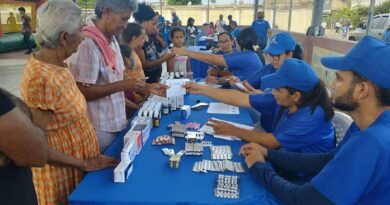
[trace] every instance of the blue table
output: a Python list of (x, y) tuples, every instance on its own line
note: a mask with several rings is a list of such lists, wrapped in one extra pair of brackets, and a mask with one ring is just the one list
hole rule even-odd
[[(134, 170), (127, 182), (122, 184), (113, 182), (113, 168), (111, 168), (87, 174), (80, 184), (69, 197), (69, 202), (73, 205), (82, 205), (91, 204), (98, 205), (107, 204), (111, 205), (136, 204), (227, 204), (278, 204), (272, 195), (266, 191), (259, 185), (255, 183), (247, 172), (243, 174), (238, 174), (240, 177), (240, 199), (223, 199), (214, 197), (213, 192), (216, 182), (217, 172), (201, 173), (195, 173), (191, 171), (194, 163), (203, 159), (210, 159), (210, 151), (206, 147), (204, 156), (183, 156), (181, 160), (181, 166), (177, 169), (170, 169), (168, 166), (169, 157), (164, 155), (160, 150), (164, 147), (173, 148), (176, 152), (184, 148), (185, 139), (177, 139), (176, 145), (162, 146), (155, 146), (151, 145), (152, 140), (159, 135), (169, 133), (167, 125), (179, 119), (179, 112), (176, 111), (162, 118), (160, 127), (152, 130), (150, 139), (146, 143), (140, 154), (136, 158), (134, 162)], [(198, 111), (192, 111), (190, 118), (183, 122), (198, 122), (203, 124), (209, 118), (214, 117), (245, 124), (252, 124), (247, 109), (240, 109), (240, 115), (230, 115), (206, 114), (207, 109)], [(243, 142), (237, 141), (228, 141), (217, 139), (207, 135), (204, 140), (212, 141), (214, 145), (231, 145), (234, 156), (232, 161), (240, 161), (244, 163), (242, 157), (238, 155), (239, 149)], [(105, 154), (118, 157), (123, 146), (123, 137), (129, 128), (126, 128), (117, 138), (108, 149)], [(203, 102), (208, 102), (213, 101), (206, 97), (197, 95), (189, 95), (185, 97), (186, 104), (193, 105), (197, 99)], [(225, 172), (224, 174), (236, 174), (231, 172)]]

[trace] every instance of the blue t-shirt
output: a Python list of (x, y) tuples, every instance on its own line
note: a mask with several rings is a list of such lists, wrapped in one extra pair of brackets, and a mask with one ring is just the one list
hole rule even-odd
[(261, 41), (266, 43), (268, 38), (268, 35), (267, 30), (270, 29), (270, 25), (269, 22), (263, 19), (259, 20), (256, 20), (252, 23), (251, 27), (256, 31), (258, 38), (259, 43)]
[(173, 24), (177, 24), (178, 20), (179, 22), (179, 17), (176, 15), (172, 17), (172, 22)]
[(271, 65), (273, 64), (267, 64), (261, 69), (251, 75), (247, 80), (249, 84), (253, 87), (257, 89), (261, 89), (261, 77), (272, 74), (276, 72), (276, 69)]
[(379, 116), (377, 120), (371, 125), (367, 129), (353, 133), (350, 137), (347, 143), (342, 146), (335, 156), (322, 170), (317, 176), (313, 178), (312, 183), (317, 190), (333, 202), (337, 204), (371, 204), (380, 205), (389, 204), (390, 198), (390, 110), (387, 110)]
[(238, 27), (231, 32), (231, 33), (233, 37), (237, 38), (240, 31), (240, 28)]
[[(334, 148), (334, 129), (331, 121), (325, 121), (325, 111), (319, 106), (312, 112), (311, 107), (307, 107), (299, 108), (294, 114), (288, 114), (288, 109), (285, 109), (281, 117), (276, 126), (274, 124), (277, 116), (281, 107), (277, 103), (274, 97), (271, 93), (250, 95), (250, 101), (251, 107), (261, 113), (261, 122), (264, 129), (263, 121), (268, 121), (272, 119), (272, 124), (271, 131), (274, 126), (275, 128), (272, 133), (278, 141), (283, 150), (302, 153), (321, 153), (328, 152)], [(267, 122), (267, 129), (269, 129), (270, 122)]]
[(228, 69), (232, 72), (234, 76), (238, 77), (241, 81), (245, 80), (248, 78), (255, 72), (263, 67), (258, 55), (255, 52), (251, 51), (244, 51), (240, 52), (237, 52), (225, 55), (224, 56), (225, 61), (228, 66)]

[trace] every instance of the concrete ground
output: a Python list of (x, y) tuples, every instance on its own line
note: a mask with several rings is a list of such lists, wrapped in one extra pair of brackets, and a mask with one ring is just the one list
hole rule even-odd
[(12, 93), (17, 96), (20, 96), (19, 90), (19, 86), (20, 82), (23, 72), (25, 66), (29, 55), (24, 54), (25, 50), (18, 50), (20, 51), (16, 51), (4, 53), (0, 53), (0, 87), (4, 88)]

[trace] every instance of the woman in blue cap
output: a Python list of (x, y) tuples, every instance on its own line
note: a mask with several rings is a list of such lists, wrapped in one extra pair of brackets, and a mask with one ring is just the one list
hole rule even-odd
[[(349, 113), (354, 121), (345, 135), (340, 145), (329, 153), (315, 154), (301, 154), (268, 149), (253, 143), (246, 144), (239, 151), (246, 157), (245, 161), (249, 168), (249, 172), (260, 185), (269, 191), (284, 204), (363, 204), (388, 205), (390, 200), (390, 104), (390, 62), (383, 56), (390, 56), (390, 45), (370, 36), (366, 36), (358, 43), (344, 56), (322, 58), (322, 64), (327, 67), (336, 70), (336, 77), (332, 84), (334, 92), (332, 102), (335, 107)], [(285, 170), (309, 173), (316, 176), (310, 181), (300, 186), (279, 176), (265, 163), (265, 159), (280, 170)]]
[[(216, 134), (236, 136), (246, 141), (255, 142), (270, 148), (282, 148), (289, 151), (305, 153), (318, 153), (330, 151), (334, 146), (334, 130), (331, 122), (334, 112), (324, 84), (318, 77), (310, 66), (303, 61), (295, 59), (286, 59), (276, 73), (266, 76), (262, 78), (262, 86), (269, 88), (274, 88), (273, 93), (253, 94), (251, 95), (234, 90), (223, 90), (200, 85), (195, 83), (190, 83), (185, 85), (188, 91), (194, 94), (202, 94), (216, 99), (224, 103), (242, 107), (251, 107), (260, 112), (272, 117), (268, 119), (271, 125), (268, 132), (260, 132), (252, 130), (241, 129), (230, 124), (217, 121), (210, 121), (213, 128)], [(269, 80), (272, 75), (275, 80)]]
[[(265, 48), (264, 53), (266, 53), (270, 63), (266, 65), (261, 69), (254, 73), (247, 79), (241, 82), (245, 88), (236, 86), (238, 90), (252, 94), (258, 94), (262, 92), (261, 87), (261, 77), (271, 74), (275, 73), (276, 71), (281, 65), (285, 59), (289, 58), (293, 58), (302, 59), (302, 51), (301, 47), (297, 44), (295, 40), (289, 33), (285, 32), (281, 32), (276, 34), (272, 37), (269, 45)], [(233, 78), (230, 82), (233, 87), (239, 82), (239, 78)]]
[(240, 80), (244, 80), (250, 77), (255, 71), (260, 70), (263, 66), (259, 58), (257, 40), (256, 32), (251, 28), (246, 28), (241, 31), (238, 36), (236, 41), (238, 46), (237, 46), (240, 51), (225, 55), (219, 55), (199, 52), (191, 51), (181, 48), (175, 48), (173, 51), (174, 54), (188, 56), (191, 58), (196, 59), (203, 62), (214, 65), (226, 67), (236, 76), (240, 78)]

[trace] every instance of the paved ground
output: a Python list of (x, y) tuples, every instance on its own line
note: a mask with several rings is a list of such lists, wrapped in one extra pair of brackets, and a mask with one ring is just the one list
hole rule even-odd
[(0, 87), (1, 87), (9, 91), (15, 95), (20, 96), (19, 89), (19, 85), (27, 59), (29, 56), (24, 54), (25, 50), (19, 50), (21, 51), (17, 51), (5, 53), (0, 53)]

